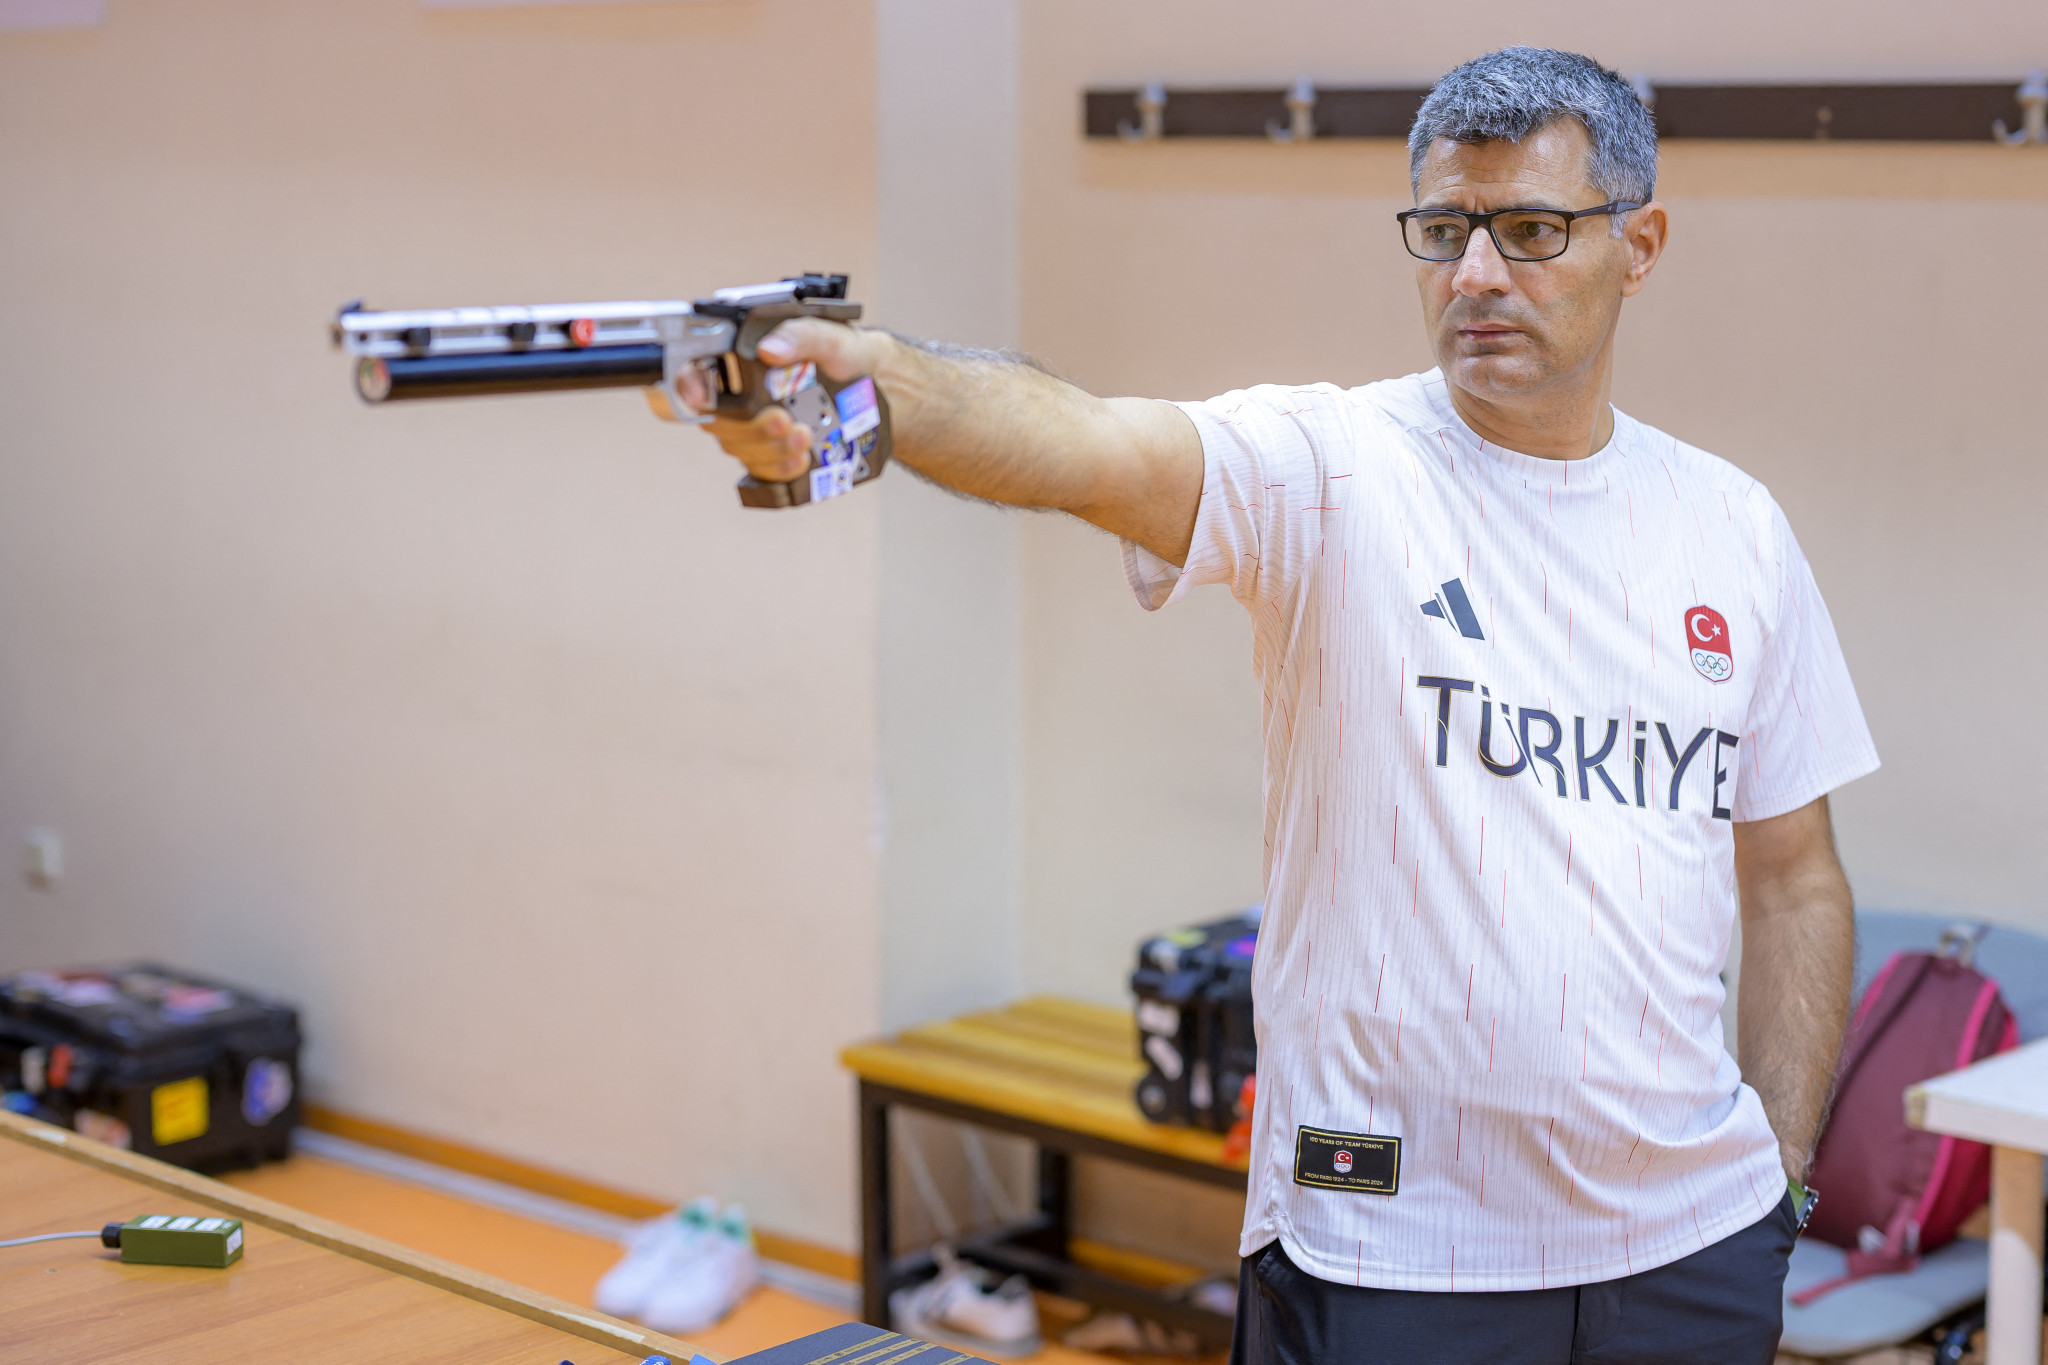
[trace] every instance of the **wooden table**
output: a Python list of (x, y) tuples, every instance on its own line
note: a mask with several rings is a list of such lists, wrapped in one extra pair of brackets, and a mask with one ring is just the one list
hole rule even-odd
[(915, 1110), (1030, 1139), (1038, 1146), (1037, 1213), (1020, 1223), (964, 1239), (956, 1249), (964, 1257), (1006, 1272), (1022, 1273), (1041, 1288), (1192, 1332), (1207, 1345), (1228, 1344), (1232, 1319), (1176, 1297), (1080, 1266), (1071, 1257), (1071, 1158), (1088, 1154), (1244, 1193), (1248, 1183), (1243, 1164), (1225, 1163), (1217, 1134), (1153, 1124), (1143, 1117), (1131, 1095), (1144, 1070), (1130, 1013), (1043, 995), (998, 1010), (970, 1014), (845, 1049), (841, 1061), (859, 1076), (863, 1315), (867, 1323), (887, 1327), (889, 1292), (931, 1273), (930, 1254), (895, 1255), (891, 1231), (889, 1111)]
[(2044, 1203), (2043, 1153), (2048, 1151), (2048, 1040), (2042, 1040), (1909, 1088), (1906, 1096), (1907, 1122), (1916, 1127), (1992, 1145), (1991, 1227), (1987, 1302), (1986, 1365), (2040, 1365), (2042, 1342)]
[(0, 1112), (0, 1239), (93, 1228), (145, 1213), (229, 1214), (244, 1221), (244, 1258), (226, 1270), (124, 1264), (95, 1241), (75, 1240), (0, 1249), (0, 1359), (45, 1362), (190, 1362), (289, 1361), (293, 1365), (399, 1365), (403, 1362), (523, 1365), (621, 1365), (661, 1353), (684, 1365), (694, 1352), (687, 1344), (382, 1241), (154, 1160), (91, 1142), (62, 1129)]

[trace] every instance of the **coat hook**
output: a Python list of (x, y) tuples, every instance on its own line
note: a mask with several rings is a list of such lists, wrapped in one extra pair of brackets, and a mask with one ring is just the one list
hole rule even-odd
[(1284, 130), (1275, 119), (1266, 122), (1266, 134), (1274, 143), (1285, 144), (1309, 141), (1316, 136), (1314, 112), (1317, 101), (1317, 92), (1310, 78), (1303, 76), (1298, 78), (1288, 93), (1285, 102), (1290, 114), (1290, 124)]
[(2023, 112), (2022, 128), (2009, 132), (2003, 119), (1995, 121), (1993, 127), (1994, 137), (2004, 145), (2048, 144), (2048, 71), (2037, 70), (2030, 73), (2017, 92), (2017, 100)]
[(1163, 136), (1163, 118), (1168, 97), (1161, 82), (1154, 81), (1147, 83), (1134, 102), (1140, 117), (1140, 126), (1134, 127), (1126, 120), (1120, 120), (1117, 125), (1117, 134), (1126, 142), (1140, 142), (1158, 140)]

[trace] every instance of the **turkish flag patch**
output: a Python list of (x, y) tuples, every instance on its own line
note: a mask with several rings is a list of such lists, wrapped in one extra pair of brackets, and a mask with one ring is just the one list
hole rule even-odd
[(1733, 674), (1732, 651), (1726, 619), (1713, 608), (1701, 605), (1688, 608), (1685, 619), (1685, 634), (1692, 663), (1697, 672), (1712, 682), (1726, 682)]

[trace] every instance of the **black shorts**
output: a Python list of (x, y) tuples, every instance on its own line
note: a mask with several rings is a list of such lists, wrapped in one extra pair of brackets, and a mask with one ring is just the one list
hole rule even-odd
[(1311, 1276), (1295, 1265), (1276, 1240), (1242, 1261), (1231, 1365), (1672, 1365), (1772, 1365), (1782, 1325), (1783, 1284), (1795, 1235), (1796, 1215), (1789, 1195), (1759, 1222), (1676, 1262), (1624, 1278), (1547, 1290), (1457, 1293), (1396, 1291), (1343, 1285)]

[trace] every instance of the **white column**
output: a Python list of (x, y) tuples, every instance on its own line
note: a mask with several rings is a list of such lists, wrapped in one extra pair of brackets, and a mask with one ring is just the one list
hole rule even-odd
[(2041, 1153), (1996, 1146), (1993, 1151), (1986, 1365), (2040, 1365), (2042, 1340), (2044, 1203), (2043, 1160)]
[[(881, 517), (879, 631), (882, 901), (881, 1014), (888, 1028), (1002, 1003), (1019, 992), (1022, 895), (1020, 761), (1021, 685), (1017, 516), (952, 498), (896, 468), (875, 485)], [(870, 320), (911, 335), (997, 349), (1016, 344), (1018, 308), (1017, 0), (877, 0), (878, 278)]]

